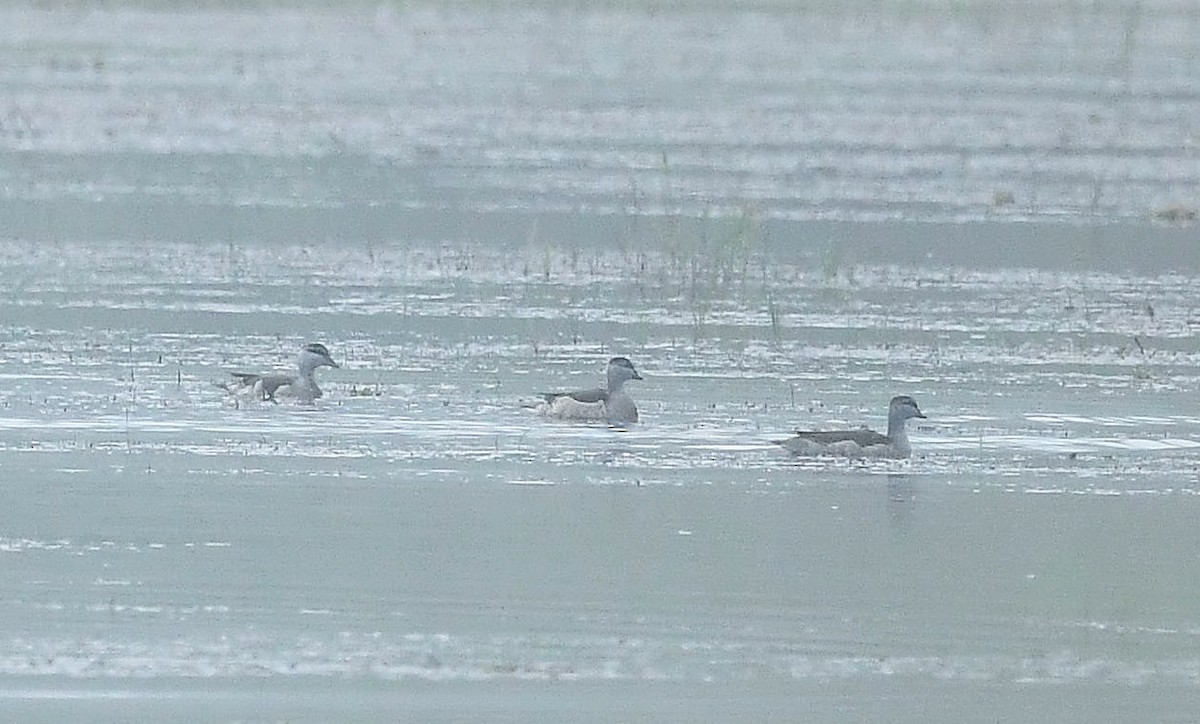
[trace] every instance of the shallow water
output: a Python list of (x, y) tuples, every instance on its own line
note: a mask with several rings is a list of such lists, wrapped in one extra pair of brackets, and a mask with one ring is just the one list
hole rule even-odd
[[(1200, 439), (1196, 229), (1150, 218), (1162, 205), (1196, 198), (1200, 171), (1186, 138), (1197, 101), (1191, 11), (1143, 2), (1129, 47), (1130, 8), (1044, 9), (1044, 16), (896, 11), (864, 25), (842, 12), (679, 12), (362, 8), (334, 17), (307, 10), (148, 12), (132, 7), (51, 12), (6, 5), (0, 81), (10, 104), (0, 137), (5, 233), (0, 256), (0, 482), (9, 513), (0, 534), (6, 591), (0, 603), (0, 707), (14, 715), (57, 719), (300, 720), (419, 718), (424, 721), (1187, 720), (1199, 700)], [(910, 430), (915, 454), (906, 462), (791, 459), (772, 443), (797, 427), (881, 427), (889, 396), (912, 393), (929, 416)], [(629, 431), (544, 421), (527, 408), (542, 390), (595, 385), (614, 354), (631, 356), (646, 380), (630, 384), (645, 421)], [(217, 386), (231, 369), (285, 368), (301, 343), (326, 342), (343, 367), (318, 373), (326, 395), (313, 407), (229, 400)], [(1101, 141), (1041, 136), (1064, 118), (1086, 119)], [(955, 109), (944, 126), (919, 129), (929, 108)], [(995, 205), (992, 191), (1012, 189), (1017, 203)]]

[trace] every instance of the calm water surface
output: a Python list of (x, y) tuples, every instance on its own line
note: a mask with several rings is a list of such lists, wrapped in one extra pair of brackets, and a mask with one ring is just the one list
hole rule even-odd
[[(1189, 721), (1200, 704), (1200, 353), (1196, 229), (1166, 217), (1200, 196), (1193, 119), (1200, 117), (1194, 10), (1164, 3), (1046, 6), (1031, 12), (896, 10), (868, 17), (828, 10), (752, 12), (362, 7), (334, 16), (305, 8), (180, 12), (6, 5), (1, 12), (0, 231), (0, 480), (7, 511), (0, 529), (0, 710), (25, 719), (556, 721)], [(882, 427), (888, 397), (912, 393), (930, 417), (912, 429), (913, 459), (881, 462), (791, 459), (772, 443), (797, 427)], [(539, 391), (597, 384), (608, 356), (629, 355), (646, 379), (631, 386), (645, 422), (626, 431), (542, 421), (528, 409)], [(314, 407), (231, 402), (217, 386), (229, 370), (285, 368), (305, 341), (324, 341), (343, 367), (318, 372), (326, 394)]]

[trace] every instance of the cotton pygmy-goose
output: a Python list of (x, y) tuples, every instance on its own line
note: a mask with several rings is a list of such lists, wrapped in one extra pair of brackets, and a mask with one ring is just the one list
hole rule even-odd
[(889, 405), (887, 434), (883, 435), (868, 429), (833, 431), (797, 431), (795, 436), (777, 443), (795, 455), (810, 456), (824, 455), (854, 457), (906, 458), (912, 453), (906, 430), (906, 421), (911, 418), (926, 418), (913, 398), (905, 395), (892, 398)]
[(315, 379), (315, 369), (324, 366), (335, 368), (339, 367), (323, 344), (313, 343), (303, 347), (298, 354), (296, 362), (297, 370), (296, 374), (284, 373), (268, 373), (264, 374), (240, 372), (231, 372), (233, 379), (226, 389), (237, 394), (251, 394), (259, 400), (277, 402), (279, 397), (289, 397), (305, 403), (310, 403), (323, 395)]
[(628, 380), (643, 380), (628, 358), (616, 357), (609, 361), (606, 370), (606, 387), (568, 392), (542, 393), (543, 401), (535, 408), (538, 414), (565, 420), (590, 421), (605, 421), (611, 424), (627, 424), (639, 422), (637, 405), (624, 389), (624, 385)]

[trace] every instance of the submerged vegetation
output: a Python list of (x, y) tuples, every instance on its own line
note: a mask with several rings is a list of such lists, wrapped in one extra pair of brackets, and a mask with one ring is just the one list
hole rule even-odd
[(659, 191), (649, 205), (660, 211), (655, 216), (642, 207), (642, 200), (634, 193), (631, 219), (640, 219), (642, 223), (631, 223), (619, 243), (635, 261), (634, 276), (641, 284), (652, 283), (664, 290), (689, 312), (693, 343), (705, 337), (712, 313), (733, 304), (762, 306), (772, 338), (778, 339), (783, 321), (776, 298), (774, 273), (776, 266), (763, 242), (761, 215), (755, 206), (746, 203), (731, 214), (714, 214), (712, 206), (705, 206), (699, 220), (688, 218), (678, 197), (668, 152), (661, 153)]

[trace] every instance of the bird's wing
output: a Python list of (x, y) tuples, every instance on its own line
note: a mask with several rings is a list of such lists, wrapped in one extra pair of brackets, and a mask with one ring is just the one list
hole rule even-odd
[(231, 376), (243, 387), (257, 388), (262, 399), (275, 401), (275, 395), (280, 387), (293, 384), (295, 380), (295, 376), (281, 373), (271, 374), (263, 374), (239, 372), (230, 372)]
[(260, 377), (260, 381), (262, 392), (264, 399), (269, 399), (274, 400), (276, 391), (281, 387), (291, 385), (295, 382), (295, 376), (284, 374), (269, 374)]
[(577, 402), (588, 404), (593, 404), (606, 401), (608, 396), (606, 390), (598, 389), (592, 389), (569, 392), (547, 393), (541, 393), (546, 402), (552, 402), (556, 399), (563, 397), (569, 397)]
[(238, 384), (245, 386), (253, 386), (262, 376), (256, 373), (232, 372), (229, 374), (237, 380)]
[(858, 430), (830, 431), (796, 431), (794, 439), (802, 440), (817, 445), (831, 445), (844, 442), (853, 442), (862, 447), (877, 445), (885, 445), (889, 443), (889, 439), (884, 435), (868, 429)]

